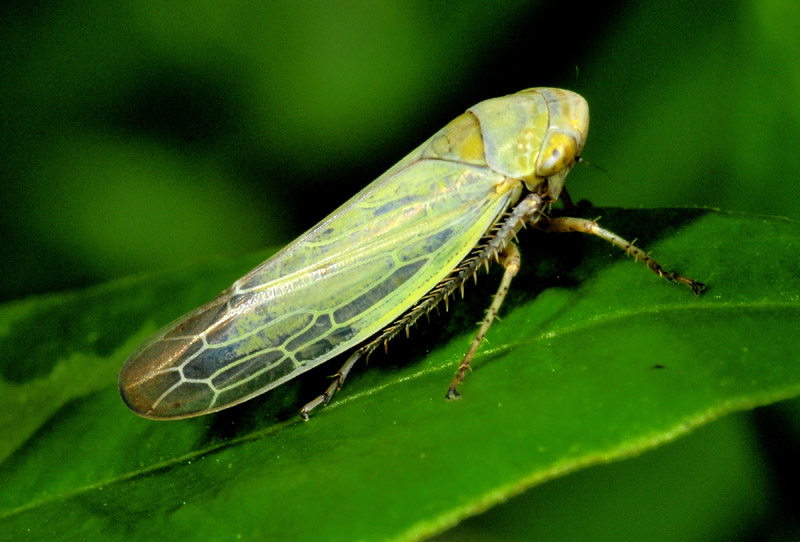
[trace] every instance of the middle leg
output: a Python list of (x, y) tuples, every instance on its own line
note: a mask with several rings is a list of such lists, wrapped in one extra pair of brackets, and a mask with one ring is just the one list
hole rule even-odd
[(518, 272), (521, 265), (521, 258), (519, 250), (513, 241), (507, 244), (501, 256), (500, 263), (504, 266), (505, 271), (499, 287), (478, 331), (460, 365), (457, 373), (450, 385), (446, 396), (447, 400), (459, 399), (460, 395), (457, 390), (458, 385), (463, 381), (470, 364), (496, 316), (509, 289), (511, 281)]

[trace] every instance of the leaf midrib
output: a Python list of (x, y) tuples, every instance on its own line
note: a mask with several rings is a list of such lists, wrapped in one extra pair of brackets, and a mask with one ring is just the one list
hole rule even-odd
[[(508, 496), (510, 492), (515, 494), (539, 482), (600, 462), (624, 458), (661, 443), (672, 440), (696, 427), (727, 413), (761, 405), (800, 394), (800, 385), (795, 388), (773, 391), (757, 398), (751, 397), (725, 400), (711, 408), (694, 414), (674, 426), (677, 431), (660, 431), (628, 441), (623, 442), (612, 450), (605, 450), (585, 456), (577, 461), (573, 458), (533, 474), (507, 486), (494, 490), (481, 501), (481, 507), (489, 506)], [(535, 336), (509, 342), (497, 347), (479, 351), (475, 359), (509, 351), (524, 346), (581, 332), (596, 326), (619, 322), (646, 315), (700, 311), (722, 312), (772, 309), (788, 310), (800, 314), (800, 308), (791, 303), (757, 302), (725, 302), (712, 305), (656, 305), (646, 309), (622, 310), (595, 315), (571, 324), (541, 332)], [(0, 519), (5, 519), (51, 503), (67, 501), (75, 497), (100, 488), (180, 465), (246, 442), (265, 438), (288, 426), (300, 423), (299, 418), (276, 423), (262, 430), (221, 443), (214, 444), (137, 470), (126, 473), (47, 498), (38, 500), (0, 513)], [(334, 410), (350, 403), (401, 384), (433, 374), (452, 370), (453, 360), (427, 366), (410, 374), (398, 375), (377, 386), (341, 397), (325, 408)]]

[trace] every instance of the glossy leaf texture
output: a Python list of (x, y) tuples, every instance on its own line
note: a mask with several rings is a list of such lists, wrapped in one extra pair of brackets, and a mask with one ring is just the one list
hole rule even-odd
[(303, 424), (296, 414), (303, 402), (320, 391), (338, 367), (337, 359), (260, 398), (209, 417), (171, 422), (154, 422), (131, 415), (118, 397), (114, 376), (126, 355), (158, 327), (216, 294), (265, 256), (213, 262), (155, 276), (135, 278), (77, 292), (29, 299), (0, 307), (0, 431), (4, 436), (0, 450), (0, 540), (84, 538), (186, 540), (201, 532), (210, 539), (416, 540), (436, 533), (544, 481), (587, 466), (631, 456), (674, 439), (723, 415), (800, 395), (800, 366), (795, 336), (800, 316), (800, 224), (786, 219), (697, 209), (639, 210), (590, 209), (606, 227), (637, 241), (665, 266), (707, 283), (709, 290), (701, 297), (661, 280), (603, 242), (586, 236), (525, 231), (519, 236), (524, 266), (462, 389), (462, 401), (446, 402), (443, 394), (500, 277), (496, 270), (467, 287), (465, 301), (450, 302), (450, 310), (389, 344), (389, 352), (357, 366), (333, 403)]

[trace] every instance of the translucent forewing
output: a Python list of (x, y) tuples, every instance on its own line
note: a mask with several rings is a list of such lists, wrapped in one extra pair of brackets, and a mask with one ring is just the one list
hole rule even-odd
[[(571, 126), (581, 147), (588, 124), (588, 109), (580, 96), (555, 89), (531, 89), (518, 94), (483, 102), (460, 116), (316, 226), (234, 284), (215, 299), (163, 329), (127, 359), (118, 379), (125, 404), (142, 416), (160, 419), (194, 416), (225, 408), (264, 392), (361, 343), (395, 320), (446, 277), (469, 253), (501, 214), (519, 199), (523, 181), (530, 190), (544, 181), (537, 173), (543, 150), (562, 119), (553, 118), (568, 100), (579, 113)], [(548, 178), (558, 189), (571, 164)]]

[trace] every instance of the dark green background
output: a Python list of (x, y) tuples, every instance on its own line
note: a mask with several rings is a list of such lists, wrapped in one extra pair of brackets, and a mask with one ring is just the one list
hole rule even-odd
[[(134, 3), (121, 8), (104, 2), (23, 2), (9, 4), (0, 15), (0, 301), (92, 284), (220, 255), (235, 255), (281, 245), (321, 218), (472, 103), (532, 86), (559, 86), (580, 92), (589, 101), (593, 118), (584, 157), (605, 169), (578, 167), (567, 182), (575, 198), (588, 198), (597, 206), (705, 206), (800, 218), (797, 173), (800, 171), (800, 9), (794, 1), (600, 3), (579, 9), (571, 2)], [(535, 502), (486, 516), (468, 532), (497, 534), (505, 526), (508, 539), (524, 538), (534, 508), (538, 527), (551, 520), (557, 533), (574, 519), (577, 496), (590, 491), (605, 503), (611, 496), (670, 493), (690, 509), (682, 489), (697, 479), (695, 470), (666, 475), (663, 467), (644, 466), (637, 482), (608, 486), (629, 473), (619, 466), (595, 468), (594, 474), (569, 477), (518, 498)], [(725, 427), (726, 445), (719, 447), (736, 458), (730, 463), (756, 480), (779, 478), (780, 460), (766, 461), (779, 445), (765, 446), (776, 420), (795, 420), (797, 404), (754, 415), (768, 422), (753, 427), (741, 419)], [(765, 489), (740, 505), (749, 511), (769, 509), (779, 518), (787, 500), (787, 485), (763, 482)], [(679, 443), (658, 452), (669, 466), (693, 464), (718, 440), (709, 439), (693, 456)], [(644, 512), (613, 506), (604, 519), (619, 513), (619, 523)], [(758, 532), (758, 522), (743, 524), (744, 533)], [(738, 484), (706, 483), (725, 492)], [(608, 478), (593, 479), (597, 470), (611, 468)], [(666, 518), (671, 501), (657, 504)]]
[(533, 86), (559, 86), (580, 92), (591, 103), (592, 123), (584, 156), (609, 172), (586, 167), (572, 173), (568, 184), (575, 195), (601, 205), (660, 207), (698, 205), (800, 218), (800, 198), (796, 198), (796, 172), (800, 170), (800, 62), (796, 25), (800, 12), (793, 1), (695, 2), (604, 3), (579, 9), (560, 2), (468, 2), (202, 3), (132, 3), (122, 8), (103, 2), (19, 3), (2, 14), (0, 185), (2, 246), (0, 299), (19, 298), (219, 255), (235, 255), (290, 241), (473, 103)]

